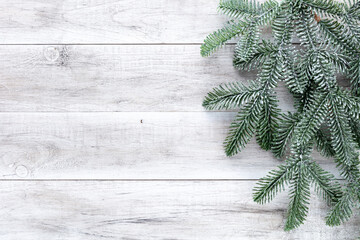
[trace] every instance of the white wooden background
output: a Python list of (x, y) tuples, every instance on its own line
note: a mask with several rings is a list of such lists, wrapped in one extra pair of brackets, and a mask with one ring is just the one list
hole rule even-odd
[[(273, 203), (263, 206), (252, 202), (252, 189), (256, 181), (281, 162), (251, 142), (241, 154), (232, 158), (226, 158), (221, 145), (235, 112), (205, 112), (201, 106), (202, 98), (212, 87), (225, 82), (254, 78), (254, 72), (235, 72), (231, 62), (233, 46), (228, 46), (210, 58), (201, 58), (199, 52), (200, 44), (206, 35), (224, 24), (225, 18), (217, 14), (218, 0), (0, 0), (0, 226), (0, 239), (43, 240), (115, 239), (132, 240), (164, 239), (171, 240), (308, 239), (353, 239), (360, 235), (360, 214), (342, 227), (331, 228), (324, 225), (327, 208), (314, 193), (308, 221), (299, 229), (286, 234), (283, 229), (288, 199), (286, 193), (280, 194)], [(283, 109), (291, 109), (291, 100), (284, 89), (278, 88)], [(335, 170), (331, 161), (319, 158), (324, 169)]]

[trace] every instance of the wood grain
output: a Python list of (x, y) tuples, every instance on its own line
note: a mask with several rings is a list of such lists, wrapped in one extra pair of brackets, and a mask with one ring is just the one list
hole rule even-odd
[[(235, 113), (218, 112), (206, 113), (196, 112), (174, 113), (125, 112), (127, 113), (0, 113), (0, 166), (1, 178), (5, 179), (24, 178), (47, 179), (257, 179), (264, 176), (268, 171), (276, 167), (281, 161), (274, 159), (271, 153), (261, 150), (253, 140), (243, 152), (236, 156), (231, 158), (226, 157), (221, 144), (227, 133), (229, 124), (233, 120)], [(318, 157), (315, 158), (327, 169), (336, 173), (332, 160)]]
[[(221, 145), (235, 112), (204, 112), (201, 103), (206, 93), (219, 84), (234, 81), (245, 82), (256, 77), (256, 72), (238, 72), (232, 68), (233, 45), (227, 46), (209, 58), (200, 58), (199, 48), (205, 36), (224, 25), (227, 18), (217, 13), (218, 0), (63, 0), (1, 0), (0, 7), (0, 239), (5, 240), (19, 239), (24, 240), (83, 240), (104, 239), (143, 240), (155, 239), (172, 240), (220, 240), (277, 239), (326, 240), (353, 239), (359, 236), (359, 213), (347, 224), (337, 228), (328, 228), (324, 223), (327, 207), (313, 195), (308, 221), (298, 230), (288, 233), (282, 231), (288, 202), (286, 192), (277, 197), (273, 203), (263, 206), (253, 203), (251, 193), (256, 180), (282, 162), (261, 149), (253, 140), (243, 152), (232, 158), (226, 158)], [(277, 90), (282, 110), (292, 110), (292, 99), (281, 85)], [(337, 173), (331, 160), (324, 159), (315, 154), (314, 158), (326, 169)], [(269, 29), (264, 29), (264, 38), (270, 38)]]
[(155, 181), (147, 182), (90, 182), (0, 182), (0, 197), (2, 204), (0, 211), (0, 231), (1, 239), (44, 240), (120, 239), (147, 240), (151, 239), (214, 240), (224, 239), (229, 240), (270, 239), (295, 239), (308, 240), (319, 239), (324, 240), (355, 239), (360, 233), (356, 223), (360, 219), (358, 215), (342, 227), (331, 228), (324, 225), (324, 218), (328, 209), (322, 201), (318, 200), (317, 195), (312, 197), (309, 217), (302, 228), (288, 233), (283, 231), (284, 219), (288, 202), (286, 194), (281, 194), (271, 203), (265, 206), (258, 205), (252, 201), (252, 189), (254, 182), (221, 181), (217, 182), (194, 182), (190, 181), (170, 182)]
[[(226, 47), (210, 58), (202, 58), (199, 53), (199, 46), (171, 46), (167, 45), (151, 46), (101, 46), (97, 45), (89, 46), (0, 46), (0, 111), (138, 111), (204, 111), (201, 105), (205, 95), (214, 87), (227, 82), (241, 81), (245, 83), (256, 78), (256, 72), (236, 71), (232, 65), (233, 46)], [(281, 85), (278, 90), (279, 99), (284, 110), (291, 110), (292, 100), (287, 90)]]
[(24, 1), (2, 0), (0, 6), (0, 44), (7, 44), (74, 43), (80, 44), (109, 43), (115, 44), (134, 43), (202, 43), (205, 36), (219, 28), (226, 22), (226, 18), (217, 13), (218, 0), (144, 0), (140, 1), (134, 0), (124, 0), (120, 1), (112, 0), (55, 0), (51, 1), (43, 0), (30, 0)]

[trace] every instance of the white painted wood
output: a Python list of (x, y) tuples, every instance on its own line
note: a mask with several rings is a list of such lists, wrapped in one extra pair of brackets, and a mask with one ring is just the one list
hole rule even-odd
[[(199, 47), (206, 35), (223, 26), (227, 19), (216, 12), (218, 0), (121, 0), (64, 0), (1, 0), (0, 5), (0, 45), (0, 84), (0, 239), (68, 240), (117, 239), (196, 239), (200, 240), (265, 239), (352, 239), (359, 236), (359, 214), (347, 224), (338, 228), (325, 227), (323, 220), (326, 213), (326, 206), (313, 198), (309, 220), (301, 229), (288, 233), (282, 231), (287, 202), (286, 193), (280, 196), (271, 204), (263, 207), (252, 202), (251, 193), (254, 182), (243, 179), (259, 179), (281, 162), (262, 150), (252, 141), (242, 153), (232, 158), (225, 158), (221, 144), (235, 113), (229, 112), (203, 112), (201, 102), (206, 93), (218, 84), (238, 80), (244, 82), (255, 77), (255, 73), (239, 73), (233, 69), (231, 61), (234, 46), (228, 46), (210, 58), (200, 58)], [(283, 88), (278, 89), (283, 110), (291, 109), (291, 99)], [(325, 169), (335, 171), (332, 162), (315, 156)], [(239, 179), (242, 181), (212, 181), (217, 179)], [(188, 181), (192, 179), (203, 179), (206, 181)], [(265, 37), (269, 37), (269, 32), (265, 29)], [(117, 181), (130, 178), (134, 181)], [(46, 181), (31, 181), (39, 178)]]
[[(164, 45), (158, 46), (98, 46), (34, 46), (0, 46), (0, 111), (204, 111), (201, 105), (205, 95), (214, 87), (227, 82), (252, 80), (256, 78), (256, 72), (237, 71), (233, 68), (232, 63), (233, 47), (226, 47), (210, 58), (201, 58), (198, 45), (177, 46)], [(282, 107), (286, 110), (291, 109), (292, 99), (285, 87), (279, 87), (278, 92)]]
[(359, 236), (360, 232), (358, 227), (359, 215), (348, 223), (340, 227), (332, 228), (325, 226), (324, 221), (328, 208), (315, 195), (311, 201), (311, 207), (309, 216), (305, 225), (294, 231), (288, 233), (283, 231), (284, 221), (288, 200), (285, 193), (280, 195), (271, 203), (264, 206), (252, 202), (252, 189), (254, 182), (221, 181), (217, 182), (195, 182), (189, 181), (181, 182), (92, 182), (71, 182), (0, 182), (0, 235), (2, 240), (11, 240), (15, 239), (28, 240), (65, 240), (116, 239), (147, 240), (152, 239), (213, 240), (225, 239), (230, 240), (269, 239), (267, 240), (287, 239), (312, 240), (316, 239), (327, 240), (352, 240)]
[(108, 0), (54, 0), (50, 1), (44, 0), (28, 0), (24, 1), (2, 0), (0, 4), (0, 43), (4, 44), (73, 43), (202, 43), (206, 35), (223, 26), (226, 21), (225, 17), (217, 13), (218, 0), (140, 0), (124, 0), (120, 1)]
[[(281, 161), (274, 159), (271, 153), (261, 150), (253, 140), (244, 151), (235, 157), (229, 158), (225, 156), (222, 143), (227, 133), (229, 125), (236, 113), (216, 112), (203, 113), (199, 112), (174, 113), (125, 112), (127, 113), (0, 113), (0, 170), (1, 178), (12, 179), (16, 178), (57, 179), (234, 179), (257, 179), (264, 176), (270, 170), (276, 167)], [(335, 172), (332, 160), (316, 157), (325, 168)]]

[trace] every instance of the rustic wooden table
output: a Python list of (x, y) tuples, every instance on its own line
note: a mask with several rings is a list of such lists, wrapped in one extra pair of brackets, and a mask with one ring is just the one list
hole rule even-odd
[[(0, 192), (0, 239), (33, 240), (126, 239), (137, 240), (162, 239), (195, 240), (284, 239), (352, 239), (359, 234), (360, 214), (342, 227), (331, 228), (324, 225), (327, 208), (314, 194), (308, 221), (299, 229), (288, 234), (283, 231), (288, 196), (284, 192), (270, 204), (263, 206), (252, 203), (252, 189), (256, 181), (280, 163), (271, 154), (263, 151), (253, 141), (238, 157), (226, 158), (221, 145), (235, 112), (205, 112), (201, 106), (202, 99), (209, 90), (218, 84), (237, 80), (244, 81), (256, 77), (254, 72), (239, 73), (233, 69), (231, 59), (234, 46), (230, 44), (210, 58), (200, 58), (200, 44), (206, 35), (224, 24), (225, 18), (217, 14), (217, 0), (16, 0), (1, 0), (0, 5)], [(291, 99), (280, 86), (279, 91), (282, 109), (291, 109)], [(329, 160), (319, 159), (324, 168), (332, 170), (334, 166)]]

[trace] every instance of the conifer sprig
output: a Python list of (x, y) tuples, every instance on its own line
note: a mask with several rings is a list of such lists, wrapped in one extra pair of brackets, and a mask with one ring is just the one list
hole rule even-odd
[[(270, 0), (260, 3), (253, 0), (220, 0), (219, 12), (230, 16), (229, 25), (209, 35), (201, 47), (201, 55), (207, 56), (235, 37), (240, 37), (236, 46), (233, 65), (240, 70), (259, 69), (257, 79), (244, 84), (239, 82), (222, 85), (216, 88), (206, 96), (203, 105), (208, 110), (234, 109), (239, 111), (224, 142), (226, 155), (231, 156), (240, 152), (254, 135), (261, 148), (271, 150), (277, 158), (286, 156), (286, 161), (259, 181), (254, 190), (254, 201), (262, 204), (270, 202), (277, 194), (288, 186), (290, 190), (290, 199), (285, 230), (291, 230), (301, 225), (305, 220), (308, 213), (311, 186), (331, 207), (325, 222), (331, 226), (338, 225), (351, 218), (355, 206), (360, 204), (360, 181), (359, 160), (360, 136), (360, 1), (352, 0), (342, 3), (332, 0), (286, 0), (278, 1)], [(324, 156), (333, 158), (345, 183), (339, 184), (333, 175), (321, 168), (311, 156), (314, 146)], [(282, 113), (278, 105), (275, 89), (282, 80), (294, 98), (295, 112)], [(260, 40), (261, 28), (264, 24), (272, 27), (273, 36), (272, 40)], [(340, 88), (336, 79), (338, 74), (347, 76), (352, 89)], [(294, 36), (301, 41), (300, 47), (292, 44)]]

